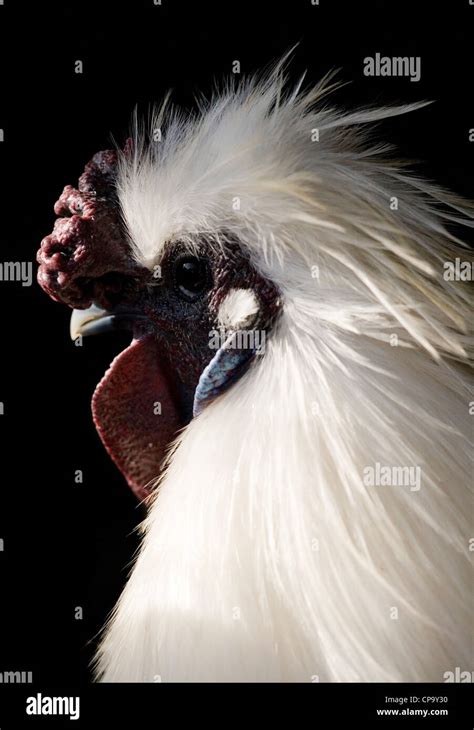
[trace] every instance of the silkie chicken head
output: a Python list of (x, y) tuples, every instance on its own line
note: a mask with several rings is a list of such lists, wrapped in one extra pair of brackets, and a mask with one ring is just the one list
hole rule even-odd
[(138, 127), (123, 151), (98, 152), (87, 166), (76, 190), (67, 185), (54, 209), (60, 218), (39, 251), (39, 283), (52, 298), (73, 307), (71, 330), (73, 338), (120, 327), (131, 330), (133, 343), (114, 360), (92, 397), (93, 418), (104, 445), (134, 491), (149, 504), (141, 549), (127, 584), (106, 629), (97, 656), (97, 677), (105, 681), (442, 681), (445, 671), (471, 667), (470, 620), (472, 608), (469, 435), (472, 339), (469, 282), (448, 272), (465, 271), (469, 252), (448, 226), (472, 225), (472, 209), (452, 195), (409, 174), (387, 154), (387, 146), (369, 146), (364, 125), (413, 109), (418, 105), (346, 113), (332, 109), (323, 98), (332, 89), (328, 77), (310, 92), (287, 88), (280, 65), (268, 75), (231, 86), (189, 118), (163, 105), (147, 130)]

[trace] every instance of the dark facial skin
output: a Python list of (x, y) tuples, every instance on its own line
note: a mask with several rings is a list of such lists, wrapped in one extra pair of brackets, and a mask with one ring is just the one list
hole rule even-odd
[[(276, 315), (278, 306), (276, 289), (257, 274), (236, 244), (229, 241), (224, 250), (214, 248), (202, 241), (195, 256), (189, 254), (179, 241), (168, 244), (160, 261), (161, 275), (157, 284), (144, 288), (136, 305), (139, 311), (146, 315), (149, 326), (167, 351), (170, 360), (184, 382), (193, 383), (193, 391), (204, 368), (210, 360), (209, 333), (218, 326), (218, 310), (228, 291), (233, 288), (253, 289), (261, 305), (257, 326), (268, 328)], [(201, 270), (206, 271), (200, 291), (191, 301), (181, 283), (183, 262), (199, 261)]]
[[(261, 277), (252, 266), (240, 245), (229, 237), (223, 247), (214, 246), (202, 236), (191, 251), (178, 240), (168, 241), (158, 263), (160, 276), (133, 261), (115, 193), (116, 152), (107, 151), (96, 154), (80, 178), (78, 190), (67, 185), (54, 209), (60, 217), (55, 224), (53, 233), (45, 238), (38, 253), (38, 282), (50, 297), (76, 309), (87, 309), (93, 303), (115, 315), (114, 327), (130, 329), (139, 345), (124, 352), (98, 387), (93, 400), (93, 413), (97, 428), (107, 449), (139, 497), (145, 496), (145, 484), (157, 474), (166, 449), (178, 430), (191, 421), (195, 391), (202, 373), (215, 354), (209, 347), (210, 332), (218, 327), (218, 309), (231, 288), (252, 289), (260, 306), (254, 327), (269, 331), (279, 311), (279, 296), (275, 286)], [(148, 417), (158, 395), (166, 406), (165, 417), (160, 420)], [(229, 385), (249, 366), (250, 358), (246, 356), (229, 379)], [(219, 231), (220, 240), (226, 240), (225, 232)]]

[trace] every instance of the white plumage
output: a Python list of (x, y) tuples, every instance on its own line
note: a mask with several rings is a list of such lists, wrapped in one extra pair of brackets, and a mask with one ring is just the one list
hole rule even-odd
[[(266, 342), (265, 352), (234, 386), (203, 410), (178, 437), (145, 524), (142, 548), (99, 650), (97, 675), (105, 681), (442, 681), (445, 671), (472, 668), (470, 631), (473, 603), (470, 539), (472, 532), (472, 480), (469, 445), (472, 428), (469, 357), (472, 350), (470, 284), (443, 279), (443, 264), (456, 258), (469, 259), (468, 251), (445, 227), (453, 222), (471, 225), (472, 210), (453, 196), (411, 175), (387, 157), (387, 147), (369, 145), (365, 124), (415, 109), (418, 105), (344, 113), (331, 108), (325, 98), (331, 87), (327, 78), (311, 92), (287, 91), (280, 65), (271, 75), (230, 87), (192, 118), (162, 108), (151, 126), (162, 131), (161, 141), (147, 144), (148, 134), (139, 133), (133, 159), (121, 158), (119, 200), (137, 260), (153, 269), (166, 242), (178, 237), (192, 245), (202, 234), (219, 246), (223, 229), (239, 241), (260, 273), (280, 287), (283, 311)], [(420, 467), (421, 487), (365, 485), (363, 470), (378, 463), (394, 467)], [(222, 317), (233, 317), (248, 304), (236, 297)]]

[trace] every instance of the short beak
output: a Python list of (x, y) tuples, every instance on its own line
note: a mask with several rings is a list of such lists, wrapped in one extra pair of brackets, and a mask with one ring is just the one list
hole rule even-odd
[(114, 329), (114, 324), (115, 316), (109, 312), (93, 304), (89, 308), (84, 310), (74, 309), (71, 316), (70, 325), (70, 335), (73, 340), (80, 336), (85, 336), (104, 333)]
[(72, 341), (76, 339), (81, 335), (85, 337), (87, 335), (98, 335), (104, 332), (109, 332), (113, 327), (114, 315), (104, 310), (94, 304), (87, 309), (73, 309), (71, 317), (71, 322), (69, 329)]
[(101, 308), (93, 304), (89, 308), (84, 310), (74, 309), (71, 316), (70, 325), (70, 335), (73, 340), (80, 336), (85, 336), (101, 334), (112, 331), (127, 329), (133, 329), (133, 324), (138, 320), (144, 320), (145, 318), (132, 312), (111, 312)]

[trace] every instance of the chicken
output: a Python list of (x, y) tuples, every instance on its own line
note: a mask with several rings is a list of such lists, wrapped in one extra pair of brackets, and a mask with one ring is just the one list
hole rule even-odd
[(470, 284), (445, 275), (449, 263), (469, 260), (468, 249), (448, 227), (472, 225), (472, 208), (451, 194), (406, 172), (382, 145), (370, 146), (364, 125), (418, 108), (421, 104), (346, 113), (329, 107), (324, 98), (335, 86), (329, 76), (310, 91), (288, 87), (282, 63), (267, 74), (232, 85), (189, 117), (162, 105), (147, 129), (137, 123), (125, 149), (98, 153), (87, 166), (76, 190), (67, 185), (54, 210), (60, 217), (39, 250), (39, 283), (52, 298), (74, 308), (70, 331), (74, 338), (122, 327), (131, 331), (132, 343), (113, 362), (93, 395), (93, 416), (100, 438), (132, 489), (148, 505), (141, 550), (102, 639), (97, 658), (96, 678), (108, 681), (442, 681), (445, 671), (472, 666), (469, 626), (472, 612), (470, 454), (472, 334)]

